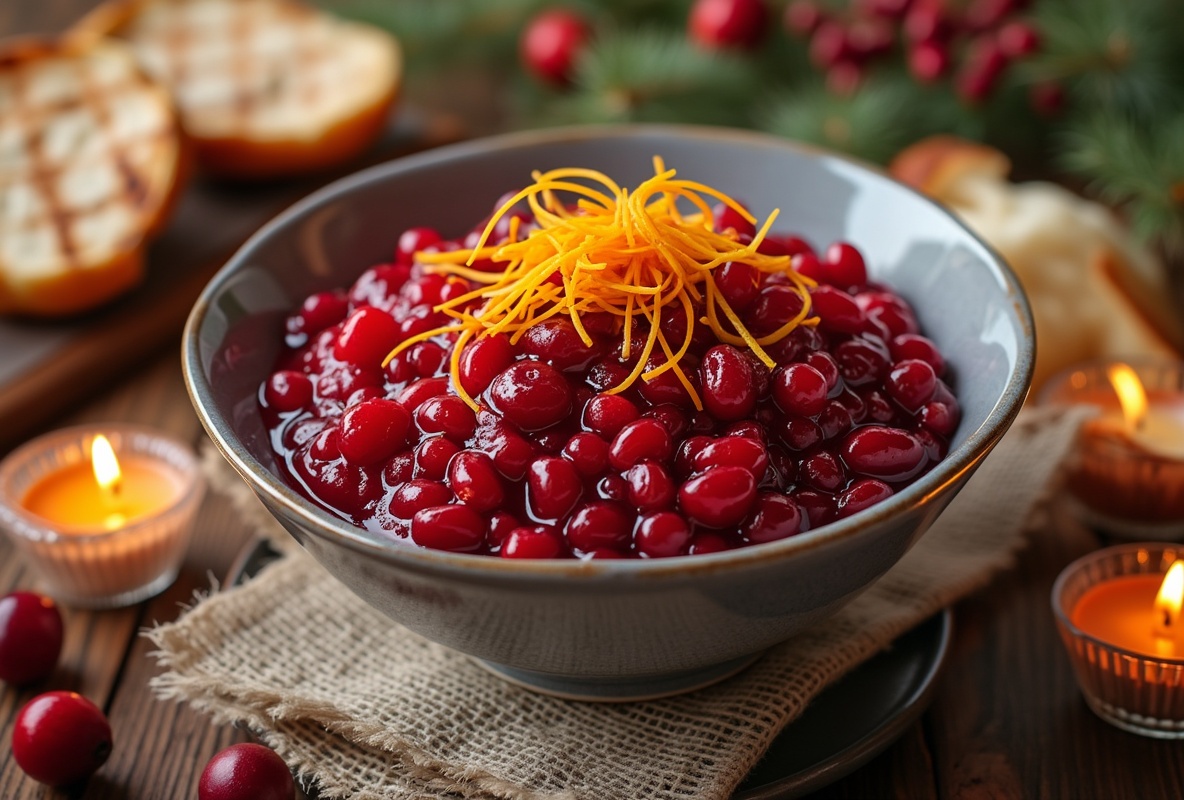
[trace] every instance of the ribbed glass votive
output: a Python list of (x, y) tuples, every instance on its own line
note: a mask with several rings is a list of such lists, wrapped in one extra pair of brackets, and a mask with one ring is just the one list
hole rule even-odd
[[(1146, 543), (1124, 545), (1101, 550), (1074, 561), (1059, 575), (1052, 589), (1052, 607), (1060, 633), (1088, 706), (1103, 719), (1124, 730), (1155, 738), (1172, 739), (1184, 738), (1184, 639), (1178, 630), (1172, 638), (1158, 639), (1152, 633), (1157, 619), (1153, 593), (1173, 563), (1184, 556), (1184, 546)], [(1138, 603), (1129, 619), (1119, 619), (1117, 624), (1128, 626), (1132, 642), (1146, 638), (1146, 646), (1137, 650), (1087, 632), (1099, 626), (1081, 617), (1083, 599), (1100, 590), (1113, 593), (1118, 601), (1129, 589), (1138, 592)], [(1145, 617), (1141, 614), (1144, 583), (1153, 588), (1146, 602)]]
[[(110, 424), (61, 429), (35, 439), (16, 449), (0, 465), (0, 523), (57, 600), (70, 605), (99, 608), (127, 606), (162, 591), (174, 581), (186, 551), (205, 486), (195, 454), (188, 446), (160, 432), (139, 426)], [(117, 512), (94, 524), (76, 522), (77, 510), (68, 506), (94, 502), (88, 493), (69, 494), (70, 481), (90, 467), (92, 447), (98, 434), (105, 435), (125, 470), (150, 477), (151, 496), (142, 498), (147, 509), (122, 518)], [(67, 488), (54, 495), (45, 509), (32, 500), (44, 486), (60, 479)]]
[[(1129, 365), (1142, 383), (1149, 405), (1149, 413), (1169, 422), (1153, 437), (1128, 436), (1119, 400), (1108, 373), (1112, 365), (1100, 362), (1083, 365), (1052, 378), (1040, 395), (1041, 404), (1087, 404), (1099, 408), (1099, 418), (1085, 422), (1067, 467), (1066, 485), (1081, 520), (1094, 527), (1123, 539), (1177, 541), (1184, 538), (1184, 363), (1169, 360), (1133, 361)], [(1167, 451), (1159, 450), (1156, 445), (1168, 445)]]

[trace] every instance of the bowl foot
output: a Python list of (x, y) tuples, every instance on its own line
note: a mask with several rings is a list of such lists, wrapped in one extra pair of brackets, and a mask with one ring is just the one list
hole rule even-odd
[(654, 699), (694, 691), (727, 679), (754, 663), (763, 653), (755, 653), (725, 662), (698, 669), (650, 676), (631, 676), (618, 678), (586, 676), (570, 676), (520, 669), (474, 658), (476, 664), (509, 682), (531, 691), (564, 699), (595, 702), (628, 702)]

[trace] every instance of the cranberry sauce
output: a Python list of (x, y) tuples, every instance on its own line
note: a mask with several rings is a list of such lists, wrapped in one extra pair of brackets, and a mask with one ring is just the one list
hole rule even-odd
[[(436, 549), (524, 558), (649, 558), (713, 552), (782, 539), (857, 513), (908, 485), (944, 457), (960, 414), (940, 351), (920, 333), (911, 307), (890, 289), (869, 281), (862, 255), (848, 243), (834, 243), (819, 255), (797, 237), (770, 237), (760, 244), (762, 253), (792, 255), (793, 268), (819, 283), (810, 293), (818, 325), (803, 325), (765, 349), (778, 365), (772, 371), (748, 349), (720, 343), (708, 327), (699, 325), (680, 365), (701, 399), (700, 411), (672, 369), (615, 395), (605, 392), (626, 380), (643, 348), (637, 346), (623, 359), (620, 328), (604, 313), (580, 318), (594, 342), (586, 346), (568, 318), (554, 317), (527, 330), (515, 344), (502, 334), (472, 340), (459, 356), (459, 382), (481, 406), (476, 412), (453, 390), (449, 369), (454, 334), (440, 335), (405, 349), (384, 368), (381, 361), (402, 341), (450, 322), (435, 306), (470, 290), (466, 280), (429, 273), (413, 261), (415, 252), (472, 246), (474, 234), (450, 243), (431, 230), (417, 227), (400, 236), (392, 263), (373, 266), (345, 290), (313, 294), (287, 319), (287, 349), (259, 394), (263, 417), (290, 480), (311, 499), (375, 533)], [(775, 331), (801, 311), (802, 299), (782, 277), (734, 261), (715, 269), (717, 289), (756, 337)], [(675, 317), (660, 322), (667, 339), (683, 341), (686, 319)]]

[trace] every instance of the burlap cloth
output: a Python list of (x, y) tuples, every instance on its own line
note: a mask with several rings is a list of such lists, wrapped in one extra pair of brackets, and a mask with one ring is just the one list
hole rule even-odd
[[(1026, 411), (969, 484), (921, 541), (875, 585), (829, 620), (774, 649), (743, 673), (711, 688), (663, 700), (621, 704), (578, 703), (538, 695), (501, 681), (462, 656), (403, 629), (363, 603), (296, 547), (251, 582), (205, 598), (179, 620), (149, 632), (165, 671), (153, 683), (160, 697), (187, 701), (220, 721), (247, 724), (324, 798), (526, 798), (659, 799), (728, 797), (780, 732), (822, 688), (885, 647), (910, 627), (981, 586), (1012, 561), (1026, 531), (1039, 524), (1043, 497), (1081, 417), (1074, 412)], [(280, 542), (290, 542), (225, 466), (215, 468), (214, 481)]]

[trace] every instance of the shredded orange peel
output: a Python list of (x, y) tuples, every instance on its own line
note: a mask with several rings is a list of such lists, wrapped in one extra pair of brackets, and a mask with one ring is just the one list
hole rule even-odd
[[(629, 359), (634, 324), (648, 323), (647, 339), (630, 375), (607, 393), (623, 392), (639, 378), (648, 381), (672, 369), (698, 409), (702, 408), (701, 399), (679, 362), (690, 346), (694, 332), (696, 303), (705, 311), (699, 322), (709, 326), (720, 342), (747, 347), (770, 369), (776, 365), (763, 346), (779, 341), (800, 325), (815, 325), (808, 289), (816, 283), (790, 267), (790, 256), (763, 255), (757, 251), (779, 211), (772, 212), (749, 243), (741, 244), (734, 230), (716, 231), (706, 195), (725, 204), (755, 225), (756, 219), (734, 199), (704, 184), (675, 178), (676, 172), (654, 157), (655, 175), (630, 192), (599, 171), (572, 167), (532, 173), (533, 183), (510, 199), (492, 216), (473, 250), (417, 254), (417, 260), (433, 272), (463, 278), (479, 287), (435, 307), (456, 321), (409, 338), (390, 352), (383, 365), (414, 344), (444, 334), (457, 334), (450, 360), (451, 381), (459, 396), (476, 411), (479, 405), (465, 391), (459, 377), (460, 354), (475, 336), (503, 333), (515, 344), (528, 328), (552, 317), (566, 315), (586, 345), (593, 343), (581, 320), (582, 313), (608, 313), (621, 318), (622, 358)], [(750, 333), (716, 287), (713, 270), (731, 261), (743, 261), (763, 273), (783, 273), (802, 299), (802, 309), (780, 328), (759, 338)], [(519, 241), (519, 218), (512, 217), (505, 243), (486, 245), (498, 221), (522, 200), (527, 200), (538, 227)], [(664, 307), (680, 305), (686, 316), (686, 332), (681, 342), (669, 342), (658, 324)], [(489, 272), (471, 267), (478, 258), (507, 263), (503, 272)], [(563, 203), (555, 194), (563, 191), (579, 198), (573, 208)], [(685, 215), (677, 208), (681, 197), (699, 212)], [(646, 370), (657, 347), (665, 359)]]

